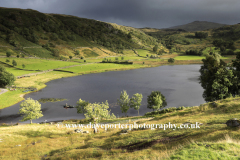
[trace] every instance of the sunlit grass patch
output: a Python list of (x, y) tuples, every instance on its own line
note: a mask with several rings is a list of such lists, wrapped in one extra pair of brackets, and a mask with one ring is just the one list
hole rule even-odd
[(178, 60), (199, 60), (204, 59), (207, 57), (203, 56), (178, 56), (173, 59)]
[(147, 50), (140, 49), (136, 49), (137, 53), (141, 56), (147, 57), (145, 56), (149, 55), (149, 58), (152, 53), (151, 51)]
[(31, 73), (35, 73), (38, 71), (31, 71), (21, 70), (14, 68), (10, 68), (6, 67), (6, 70), (11, 73), (15, 76), (19, 76)]
[(22, 96), (23, 94), (22, 89), (18, 89), (14, 91), (9, 91), (0, 95), (0, 109), (2, 109), (9, 106), (13, 105), (18, 102), (24, 99)]
[[(115, 120), (104, 120), (112, 123), (121, 121), (121, 124), (146, 124), (168, 124), (169, 122), (179, 125), (185, 123), (203, 123), (200, 128), (186, 129), (177, 128), (174, 130), (171, 128), (161, 129), (163, 128), (147, 129), (135, 129), (127, 132), (127, 134), (120, 135), (122, 129), (118, 128), (103, 129), (99, 128), (100, 133), (93, 134), (93, 129), (89, 128), (83, 130), (88, 130), (90, 134), (73, 133), (75, 128), (57, 127), (54, 125), (42, 124), (24, 125), (9, 127), (1, 127), (0, 135), (5, 143), (0, 143), (0, 147), (3, 159), (10, 159), (14, 158), (23, 159), (41, 159), (45, 154), (45, 158), (56, 159), (145, 159), (222, 159), (237, 159), (240, 155), (240, 144), (239, 140), (240, 134), (238, 128), (228, 128), (225, 123), (230, 117), (239, 117), (240, 113), (236, 111), (239, 108), (238, 97), (234, 98), (230, 98), (225, 100), (217, 101), (217, 108), (208, 103), (204, 104), (200, 107), (196, 106), (187, 108), (183, 110), (176, 110), (173, 112), (157, 115), (152, 118), (142, 117), (135, 118), (131, 117), (120, 118)], [(64, 121), (64, 124), (73, 124), (83, 123), (83, 121), (77, 120)], [(225, 109), (232, 111), (225, 115)], [(203, 109), (202, 106), (208, 106)], [(18, 148), (16, 145), (22, 145)]]
[(11, 58), (0, 58), (0, 61), (5, 62), (6, 62), (6, 59), (8, 59), (11, 61), (8, 64), (12, 65), (12, 61), (15, 60), (17, 62), (17, 66), (15, 66), (19, 68), (23, 68), (22, 66), (24, 63), (25, 67), (24, 69), (35, 70), (45, 70), (54, 69), (58, 68), (63, 67), (74, 65), (80, 64), (76, 62), (70, 62), (55, 60), (38, 59), (22, 58), (13, 58), (9, 57)]
[(62, 70), (69, 71), (76, 73), (80, 73), (93, 72), (101, 72), (113, 70), (124, 69), (131, 69), (140, 67), (142, 66), (135, 64), (137, 65), (125, 65), (121, 64), (107, 63), (100, 63), (96, 64), (87, 64), (79, 66), (67, 68)]

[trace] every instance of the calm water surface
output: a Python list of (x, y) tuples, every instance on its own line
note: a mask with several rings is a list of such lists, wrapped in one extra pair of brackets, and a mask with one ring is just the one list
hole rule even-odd
[[(77, 77), (64, 78), (48, 82), (47, 87), (37, 92), (31, 93), (25, 96), (25, 98), (31, 97), (36, 100), (43, 98), (63, 98), (68, 99), (67, 101), (42, 103), (42, 110), (44, 116), (37, 120), (33, 120), (33, 122), (43, 122), (44, 120), (51, 121), (67, 119), (80, 119), (84, 118), (84, 114), (77, 114), (77, 110), (75, 108), (71, 109), (64, 109), (63, 105), (67, 103), (71, 105), (76, 105), (76, 102), (80, 99), (88, 101), (92, 103), (97, 102), (105, 102), (107, 99), (111, 110), (116, 116), (124, 116), (119, 107), (116, 103), (122, 90), (126, 90), (130, 97), (136, 93), (143, 93), (143, 98), (142, 105), (140, 109), (140, 114), (143, 115), (151, 110), (147, 108), (147, 96), (153, 91), (159, 90), (166, 98), (167, 102), (167, 107), (192, 106), (199, 105), (205, 102), (202, 96), (203, 90), (198, 81), (200, 65), (175, 65), (173, 66), (162, 66), (154, 68), (149, 68), (121, 71), (116, 71), (101, 73), (77, 76)], [(17, 115), (19, 108), (20, 103), (4, 109), (0, 110), (0, 123), (16, 123), (22, 118)], [(137, 116), (137, 111), (131, 108), (128, 112), (128, 116)], [(29, 124), (29, 121), (25, 122)]]

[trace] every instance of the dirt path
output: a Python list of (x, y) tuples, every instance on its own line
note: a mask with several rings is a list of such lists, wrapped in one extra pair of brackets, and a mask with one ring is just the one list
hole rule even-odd
[(0, 95), (8, 91), (7, 89), (0, 88)]

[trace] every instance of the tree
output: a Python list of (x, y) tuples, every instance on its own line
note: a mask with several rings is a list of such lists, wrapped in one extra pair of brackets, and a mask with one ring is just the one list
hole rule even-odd
[(153, 48), (153, 52), (157, 52), (158, 46), (156, 44)]
[(35, 119), (37, 119), (43, 116), (41, 109), (41, 104), (36, 100), (31, 99), (33, 98), (28, 98), (28, 99), (21, 103), (20, 105), (19, 114), (24, 114), (24, 116), (22, 120), (20, 121), (25, 121), (30, 120), (31, 125), (32, 124), (32, 120)]
[(158, 110), (166, 106), (167, 105), (166, 98), (162, 95), (160, 91), (152, 91), (150, 95), (148, 96), (147, 101), (148, 103), (147, 108), (155, 110)]
[(86, 113), (85, 108), (87, 105), (88, 107), (89, 102), (87, 102), (83, 100), (79, 99), (78, 103), (77, 101), (77, 107), (76, 105), (77, 111), (77, 113)]
[(173, 58), (169, 58), (168, 61), (170, 63), (174, 63), (175, 61), (175, 59)]
[(6, 59), (7, 64), (9, 62), (11, 61), (8, 59)]
[(6, 53), (7, 58), (8, 57), (10, 57), (12, 53), (8, 51)]
[(162, 55), (164, 51), (163, 50), (159, 50), (158, 55)]
[(234, 72), (226, 67), (222, 67), (218, 69), (214, 76), (214, 78), (212, 86), (212, 91), (211, 96), (215, 98), (216, 100), (219, 99), (224, 99), (228, 97), (232, 96), (231, 91), (231, 86), (233, 85), (232, 80), (234, 76), (233, 73)]
[(216, 53), (212, 53), (212, 55), (206, 55), (206, 59), (203, 59), (203, 67), (202, 65), (199, 71), (200, 71), (200, 78), (199, 76), (200, 83), (204, 90), (203, 94), (203, 98), (208, 102), (213, 101), (220, 99), (219, 95), (216, 94), (224, 94), (223, 91), (225, 90), (226, 92), (226, 89), (223, 90), (219, 90), (216, 88), (222, 84), (222, 82), (224, 86), (225, 80), (222, 81), (222, 79), (217, 80), (217, 78), (229, 78), (230, 75), (232, 73), (226, 73), (228, 76), (226, 77), (221, 77), (221, 74), (226, 74), (223, 72), (226, 72), (226, 63), (219, 58), (221, 57), (220, 55)]
[(72, 56), (69, 56), (70, 59), (72, 59)]
[(77, 109), (77, 113), (83, 113), (86, 119), (92, 121), (95, 125), (95, 127), (97, 123), (103, 119), (113, 119), (117, 117), (112, 113), (111, 115), (109, 110), (108, 112), (109, 105), (107, 101), (104, 103), (90, 103), (80, 99), (79, 100), (76, 107)]
[(124, 60), (124, 57), (121, 57), (121, 60)]
[(25, 68), (25, 66), (26, 65), (22, 64), (22, 68)]
[(49, 49), (51, 48), (47, 49), (50, 50), (53, 54), (55, 57), (59, 57), (60, 55), (60, 54), (58, 49)]
[(200, 39), (204, 39), (208, 37), (208, 33), (204, 32), (195, 32), (195, 37)]
[(4, 87), (8, 85), (9, 86), (13, 84), (16, 79), (14, 75), (11, 73), (7, 72), (5, 68), (4, 67), (0, 65), (0, 87)]
[(81, 54), (80, 53), (79, 49), (78, 51), (77, 49), (74, 54), (77, 55)]
[(124, 89), (122, 93), (121, 91), (120, 99), (117, 99), (117, 103), (121, 108), (122, 113), (125, 113), (126, 117), (127, 115), (127, 111), (128, 111), (130, 107), (129, 104), (129, 100), (130, 102), (129, 96), (125, 90)]
[(234, 76), (233, 80), (232, 78), (233, 82), (232, 93), (233, 96), (238, 95), (240, 94), (240, 53), (238, 53), (235, 60), (232, 61), (232, 66), (231, 68), (233, 72)]
[(17, 66), (17, 62), (14, 60), (13, 59), (12, 64), (14, 67)]
[(19, 55), (17, 55), (17, 58), (19, 58)]
[(92, 120), (94, 123), (98, 123), (100, 120), (105, 119), (113, 119), (117, 117), (112, 113), (111, 115), (109, 110), (108, 112), (109, 105), (107, 101), (104, 104), (103, 101), (100, 105), (100, 103), (90, 103), (86, 106), (84, 107), (85, 113), (84, 115), (87, 120)]
[(133, 96), (130, 100), (130, 107), (133, 108), (138, 111), (138, 117), (139, 115), (139, 111), (141, 104), (143, 95), (142, 97), (142, 94), (137, 93), (133, 95)]

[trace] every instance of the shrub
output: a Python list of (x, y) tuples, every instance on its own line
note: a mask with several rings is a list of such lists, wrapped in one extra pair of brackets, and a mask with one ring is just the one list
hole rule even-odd
[(8, 51), (6, 53), (7, 58), (8, 57), (10, 57), (12, 53)]
[(15, 79), (14, 75), (11, 73), (7, 72), (5, 68), (0, 65), (0, 87), (4, 87), (8, 85), (10, 86), (11, 85), (14, 83)]
[(14, 60), (13, 59), (12, 64), (13, 66), (17, 66), (17, 62)]
[(169, 63), (174, 63), (175, 61), (175, 59), (173, 58), (171, 58), (169, 59), (168, 60)]

